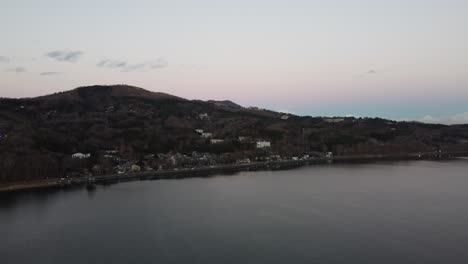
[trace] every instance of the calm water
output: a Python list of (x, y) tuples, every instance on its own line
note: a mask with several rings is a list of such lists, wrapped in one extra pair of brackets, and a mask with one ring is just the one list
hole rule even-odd
[(132, 182), (100, 187), (90, 193), (85, 189), (21, 194), (10, 197), (0, 196), (0, 260), (2, 264), (19, 263), (348, 263), (468, 263), (468, 160), (437, 162), (415, 162), (350, 165), (316, 166), (287, 171), (240, 173), (234, 176), (221, 176), (209, 178)]

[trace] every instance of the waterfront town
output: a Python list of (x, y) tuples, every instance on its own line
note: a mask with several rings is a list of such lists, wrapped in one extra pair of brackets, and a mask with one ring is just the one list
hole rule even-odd
[[(249, 164), (255, 162), (284, 161), (291, 161), (306, 160), (323, 157), (332, 158), (333, 156), (332, 152), (320, 153), (321, 152), (305, 153), (295, 156), (282, 156), (279, 154), (271, 151), (271, 142), (263, 140), (256, 140), (241, 136), (236, 141), (241, 144), (254, 145), (256, 149), (239, 153), (223, 153), (219, 154), (207, 152), (201, 152), (193, 151), (190, 155), (178, 153), (159, 153), (142, 155), (138, 158), (126, 158), (121, 155), (121, 150), (114, 149), (110, 150), (102, 150), (96, 153), (94, 158), (91, 153), (75, 153), (71, 155), (71, 162), (73, 165), (73, 171), (67, 174), (66, 177), (98, 176), (109, 174), (122, 174), (159, 171), (166, 171), (184, 169), (195, 169), (220, 166), (224, 165)], [(220, 144), (224, 143), (224, 139), (208, 139), (210, 144)], [(211, 135), (211, 133), (204, 132), (200, 128), (195, 131), (205, 138), (207, 134)]]

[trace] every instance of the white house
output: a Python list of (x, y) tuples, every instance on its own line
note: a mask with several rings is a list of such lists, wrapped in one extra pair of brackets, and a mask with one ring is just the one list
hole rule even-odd
[(201, 119), (205, 119), (209, 117), (207, 113), (201, 113), (203, 114), (199, 114), (199, 118)]
[(131, 166), (131, 171), (136, 172), (137, 172), (141, 171), (141, 167), (137, 165), (135, 165), (135, 164)]
[(212, 144), (218, 144), (224, 142), (224, 140), (220, 139), (211, 139), (210, 142)]
[(240, 142), (244, 142), (249, 140), (249, 138), (245, 136), (239, 136), (238, 139)]
[(285, 115), (281, 116), (281, 119), (284, 120), (288, 120), (289, 118), (289, 116), (288, 115)]
[(211, 138), (213, 136), (212, 133), (203, 132), (201, 135), (202, 138)]
[(204, 130), (202, 129), (196, 129), (196, 131), (195, 129), (196, 133), (203, 134), (204, 132)]
[(90, 157), (92, 155), (90, 154), (76, 153), (72, 155), (72, 158), (75, 159), (86, 159)]
[(257, 141), (256, 145), (258, 149), (259, 148), (264, 148), (271, 147), (271, 143), (268, 141)]

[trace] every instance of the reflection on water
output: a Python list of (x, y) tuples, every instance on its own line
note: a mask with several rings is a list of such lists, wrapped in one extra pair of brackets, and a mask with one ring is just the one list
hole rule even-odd
[(468, 242), (468, 209), (465, 205), (468, 197), (468, 160), (437, 162), (430, 161), (346, 165), (342, 164), (315, 166), (286, 171), (245, 172), (230, 176), (174, 180), (140, 181), (86, 188), (39, 191), (0, 195), (0, 254), (4, 263), (266, 263), (468, 263), (468, 253), (464, 247)]

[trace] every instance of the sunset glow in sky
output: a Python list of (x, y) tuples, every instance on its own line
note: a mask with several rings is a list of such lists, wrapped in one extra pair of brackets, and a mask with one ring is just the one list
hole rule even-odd
[(468, 0), (395, 0), (391, 1), (375, 0), (282, 1), (266, 0), (129, 1), (107, 0), (56, 1), (50, 0), (0, 0), (0, 97), (29, 97), (47, 94), (86, 85), (123, 83), (192, 99), (228, 99), (245, 106), (252, 105), (304, 115), (338, 115), (377, 116), (396, 119), (414, 119), (432, 122), (459, 123), (468, 121)]

